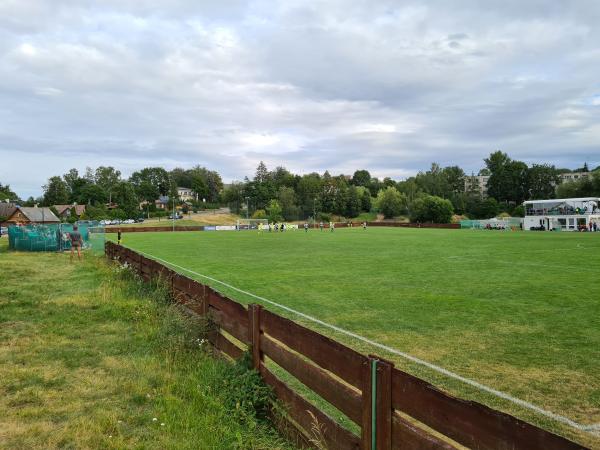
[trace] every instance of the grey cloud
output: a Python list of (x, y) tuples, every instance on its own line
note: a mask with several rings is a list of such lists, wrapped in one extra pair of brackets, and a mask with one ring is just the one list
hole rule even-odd
[[(147, 165), (181, 166), (201, 163), (221, 172), (228, 181), (252, 174), (259, 160), (303, 173), (314, 171), (348, 172), (363, 167), (380, 176), (404, 177), (427, 168), (432, 161), (463, 166), (468, 171), (480, 169), (484, 157), (497, 148), (530, 162), (548, 162), (576, 168), (586, 159), (590, 165), (600, 164), (600, 106), (597, 101), (600, 90), (600, 27), (600, 5), (594, 1), (479, 2), (472, 0), (417, 2), (322, 1), (317, 4), (302, 2), (231, 1), (225, 2), (178, 0), (166, 4), (157, 0), (113, 0), (101, 2), (23, 0), (0, 3), (0, 182), (9, 183), (22, 195), (38, 194), (46, 178), (74, 167), (113, 164), (126, 173)], [(25, 178), (11, 168), (22, 159), (35, 160)]]

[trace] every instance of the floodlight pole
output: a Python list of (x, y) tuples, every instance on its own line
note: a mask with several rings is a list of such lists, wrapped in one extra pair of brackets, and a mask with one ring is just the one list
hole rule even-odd
[(173, 200), (172, 217), (172, 230), (174, 233), (175, 229), (175, 199), (173, 195)]
[(246, 197), (247, 214), (247, 219), (249, 219), (249, 197)]
[(313, 228), (317, 229), (316, 228), (316, 197), (314, 197), (313, 200)]

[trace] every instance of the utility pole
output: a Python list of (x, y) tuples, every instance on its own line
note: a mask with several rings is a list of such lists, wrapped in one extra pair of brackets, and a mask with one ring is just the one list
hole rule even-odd
[(247, 216), (247, 219), (249, 219), (249, 197), (246, 197), (247, 215), (246, 213)]
[(313, 228), (317, 229), (316, 228), (316, 198), (317, 197), (313, 198)]

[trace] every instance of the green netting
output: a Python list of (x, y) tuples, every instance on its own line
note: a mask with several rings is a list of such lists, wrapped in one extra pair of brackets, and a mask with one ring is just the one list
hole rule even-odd
[[(73, 224), (30, 224), (28, 225), (11, 225), (8, 230), (9, 248), (13, 250), (24, 251), (59, 251), (70, 250), (71, 244), (69, 237), (69, 233), (73, 230)], [(104, 228), (97, 222), (86, 221), (77, 223), (79, 232), (82, 236), (84, 249), (90, 249), (95, 252), (104, 252)]]
[(505, 217), (507, 218), (496, 219), (496, 218), (481, 220), (464, 220), (460, 221), (461, 228), (466, 229), (484, 229), (488, 228), (495, 229), (504, 229), (508, 230), (513, 229), (520, 229), (523, 219), (516, 217)]
[(467, 228), (468, 229), (479, 229), (481, 228), (481, 224), (479, 220), (461, 220), (460, 223), (461, 229)]

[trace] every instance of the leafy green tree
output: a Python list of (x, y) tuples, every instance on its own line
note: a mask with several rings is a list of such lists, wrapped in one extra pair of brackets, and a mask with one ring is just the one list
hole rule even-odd
[(75, 202), (81, 204), (88, 204), (94, 205), (103, 204), (108, 201), (108, 195), (106, 191), (100, 186), (95, 184), (90, 183), (84, 179), (79, 179), (84, 182), (83, 186), (77, 188), (72, 199)]
[(523, 205), (517, 205), (513, 210), (511, 215), (514, 217), (525, 217), (525, 210)]
[(335, 208), (335, 198), (337, 190), (337, 185), (334, 178), (330, 174), (328, 171), (325, 171), (322, 178), (322, 191), (320, 196), (321, 204), (321, 211), (327, 213), (332, 213)]
[(68, 204), (69, 200), (69, 189), (67, 185), (60, 176), (54, 176), (48, 179), (47, 184), (43, 186), (44, 193), (43, 202), (46, 206), (49, 206), (59, 204)]
[[(147, 167), (133, 173), (129, 180), (133, 185), (139, 198), (147, 200), (155, 200), (160, 195), (167, 195), (171, 186), (171, 179), (168, 172), (164, 169), (160, 167)], [(147, 188), (148, 184), (152, 186), (158, 194), (157, 196), (152, 199), (148, 199), (147, 195), (149, 191)]]
[(348, 186), (346, 181), (344, 177), (335, 177), (334, 180), (335, 185), (334, 208), (333, 212), (339, 215), (345, 215), (348, 201)]
[(218, 202), (223, 189), (223, 183), (219, 174), (204, 167), (197, 165), (187, 172), (190, 177), (190, 182), (193, 182), (194, 179), (201, 178), (206, 186), (207, 192), (203, 198), (207, 198), (209, 203), (216, 203)]
[(455, 166), (449, 166), (442, 169), (442, 175), (445, 179), (446, 188), (449, 189), (445, 193), (445, 198), (450, 198), (454, 195), (459, 194), (464, 192), (465, 182), (465, 174), (462, 168)]
[(596, 177), (583, 177), (578, 180), (562, 183), (557, 187), (556, 194), (558, 198), (568, 198), (585, 197), (597, 195), (600, 195), (597, 189), (598, 183)]
[(2, 183), (0, 183), (0, 202), (2, 202), (8, 199), (8, 200), (13, 201), (19, 200), (19, 199), (16, 193), (15, 193), (11, 190), (9, 185), (2, 185)]
[(99, 205), (95, 206), (91, 205), (86, 207), (86, 215), (89, 220), (101, 220), (105, 219), (109, 217), (108, 211), (105, 205)]
[(432, 163), (430, 170), (423, 172), (419, 172), (415, 178), (415, 181), (421, 190), (429, 194), (439, 196), (446, 196), (450, 190), (447, 180), (440, 165), (436, 163)]
[(209, 191), (205, 181), (200, 175), (193, 175), (191, 179), (191, 186), (190, 186), (192, 190), (195, 194), (198, 201), (202, 201), (202, 199), (208, 198)]
[(411, 220), (414, 222), (450, 223), (454, 212), (452, 204), (449, 200), (435, 196), (427, 195), (415, 200), (411, 206)]
[(222, 196), (222, 200), (235, 214), (239, 214), (244, 203), (244, 191), (245, 187), (243, 183), (239, 182), (235, 182), (223, 191)]
[(296, 185), (296, 177), (285, 168), (280, 166), (270, 173), (270, 178), (273, 183), (275, 191), (279, 191), (280, 187), (286, 187), (294, 189)]
[(77, 182), (83, 178), (80, 178), (78, 170), (75, 168), (73, 168), (63, 175), (63, 179), (68, 186), (68, 187), (72, 194), (75, 191)]
[(100, 166), (95, 170), (94, 180), (95, 184), (101, 187), (104, 191), (108, 193), (109, 201), (112, 201), (113, 192), (116, 187), (121, 180), (121, 172), (117, 170), (111, 166)]
[(354, 185), (349, 187), (348, 192), (346, 205), (345, 216), (351, 218), (358, 216), (361, 210), (361, 199), (357, 189)]
[(140, 201), (145, 201), (152, 204), (158, 198), (160, 194), (157, 186), (153, 185), (149, 180), (142, 180), (140, 184), (134, 187), (137, 196)]
[(380, 190), (377, 196), (376, 202), (376, 206), (379, 212), (383, 214), (385, 218), (389, 219), (400, 215), (406, 212), (406, 205), (407, 203), (406, 196), (393, 187), (388, 187), (388, 188)]
[(114, 217), (117, 218), (121, 218), (128, 219), (137, 217), (139, 214), (139, 207), (138, 198), (133, 185), (130, 183), (125, 181), (121, 181), (116, 185), (114, 185), (113, 200), (118, 206), (120, 211), (127, 217)]
[(362, 186), (367, 187), (370, 185), (371, 181), (371, 176), (368, 170), (358, 170), (354, 172), (351, 183), (355, 186)]
[(379, 191), (385, 187), (381, 181), (377, 178), (373, 177), (370, 182), (368, 186), (369, 189), (372, 197), (376, 197), (377, 196)]
[(492, 197), (488, 197), (480, 202), (479, 206), (476, 212), (476, 218), (481, 219), (487, 219), (496, 217), (500, 211), (500, 206), (496, 200)]
[(385, 177), (382, 182), (382, 186), (385, 188), (389, 187), (393, 187), (397, 188), (397, 184), (394, 180), (389, 177)]
[(540, 165), (534, 163), (527, 173), (527, 182), (529, 189), (529, 199), (550, 199), (555, 198), (556, 186), (560, 184), (560, 178), (557, 169), (552, 165), (544, 164)]
[(267, 167), (262, 160), (257, 167), (253, 180), (246, 183), (246, 190), (245, 195), (251, 198), (256, 209), (266, 209), (270, 200), (274, 198), (276, 195), (273, 181)]
[(372, 205), (372, 198), (369, 190), (367, 189), (362, 189), (362, 192), (359, 191), (359, 195), (361, 204), (361, 210), (367, 212), (371, 211)]
[(169, 172), (170, 177), (174, 180), (175, 184), (180, 187), (192, 188), (192, 171), (181, 168), (177, 167), (179, 168), (175, 168)]
[(281, 207), (282, 215), (285, 220), (290, 221), (297, 220), (299, 216), (299, 209), (296, 203), (296, 196), (293, 188), (284, 186), (280, 186), (277, 199)]
[(488, 195), (495, 198), (501, 202), (513, 202), (517, 204), (521, 203), (529, 196), (528, 179), (527, 174), (528, 168), (526, 164), (522, 162), (512, 160), (507, 154), (500, 151), (496, 151), (490, 155), (490, 157), (485, 159), (486, 165), (490, 172), (490, 177), (488, 181)]
[(298, 183), (297, 191), (298, 205), (300, 208), (301, 218), (306, 218), (313, 215), (313, 208), (317, 213), (323, 211), (321, 207), (321, 202), (322, 180), (319, 174), (316, 173), (313, 173), (302, 176)]
[(399, 192), (403, 193), (406, 197), (409, 204), (411, 203), (422, 194), (422, 190), (416, 182), (414, 176), (408, 179), (397, 183), (397, 188)]
[(268, 217), (270, 222), (280, 222), (283, 218), (282, 213), (282, 209), (278, 201), (274, 199), (269, 202), (267, 209)]

